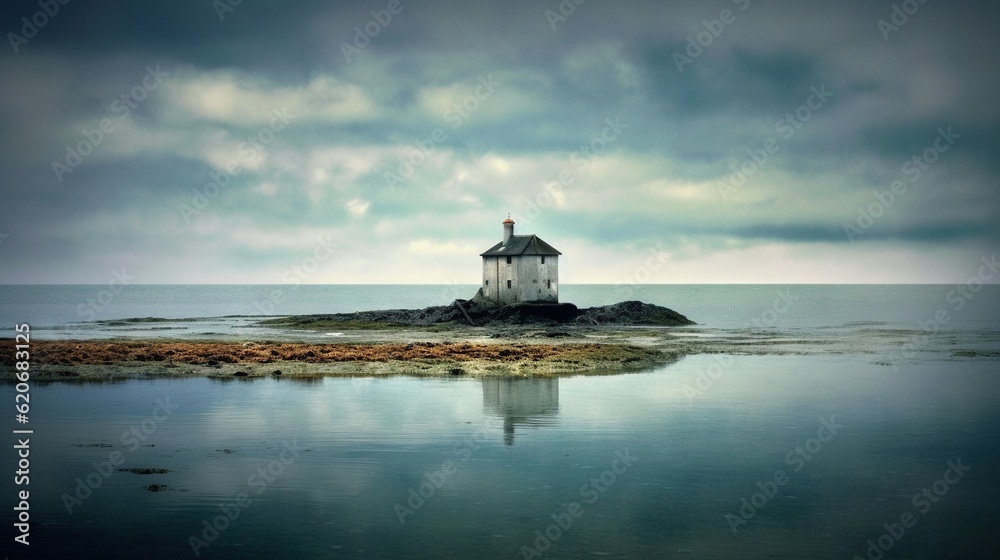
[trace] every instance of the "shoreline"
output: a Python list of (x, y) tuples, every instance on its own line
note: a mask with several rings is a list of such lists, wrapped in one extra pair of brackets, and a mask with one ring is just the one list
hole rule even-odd
[[(589, 374), (612, 374), (646, 370), (678, 360), (682, 354), (620, 341), (591, 342), (587, 341), (532, 342), (507, 339), (499, 341), (417, 341), (312, 343), (298, 342), (267, 342), (179, 341), (157, 340), (38, 340), (31, 343), (31, 374), (35, 382), (66, 381), (98, 382), (137, 379), (205, 377), (219, 379), (248, 379), (268, 377), (295, 379), (313, 379), (325, 377), (381, 377), (399, 375), (423, 377), (546, 377)], [(14, 364), (4, 357), (0, 382), (15, 382)]]
[[(658, 329), (696, 324), (672, 309), (632, 300), (583, 310), (571, 303), (520, 303), (499, 306), (484, 300), (479, 292), (472, 300), (455, 300), (452, 305), (328, 314), (267, 317), (257, 321), (256, 326), (277, 329), (279, 340), (179, 340), (162, 337), (150, 339), (127, 338), (76, 340), (34, 340), (30, 348), (32, 378), (38, 381), (109, 381), (136, 379), (202, 377), (224, 379), (269, 377), (300, 379), (339, 377), (407, 375), (421, 377), (546, 377), (587, 374), (612, 374), (647, 370), (678, 360), (683, 353), (679, 348), (664, 348), (663, 331), (653, 337), (624, 333), (631, 327)], [(107, 326), (146, 326), (171, 321), (154, 317), (108, 320)], [(331, 340), (295, 340), (302, 332), (321, 333), (336, 329)], [(15, 341), (8, 340), (8, 351), (0, 355), (0, 366), (14, 366)], [(14, 368), (0, 369), (0, 382), (15, 382)]]
[[(133, 379), (179, 378), (250, 379), (266, 377), (308, 380), (326, 377), (384, 377), (401, 375), (432, 378), (467, 377), (549, 377), (583, 375), (610, 375), (647, 371), (696, 355), (795, 355), (858, 356), (876, 365), (890, 367), (908, 360), (900, 354), (902, 348), (923, 332), (911, 328), (811, 329), (706, 329), (700, 326), (690, 327), (559, 325), (492, 325), (487, 327), (443, 326), (348, 330), (318, 339), (325, 329), (288, 328), (259, 337), (226, 335), (197, 337), (129, 336), (110, 338), (64, 339), (32, 338), (30, 353), (31, 378), (37, 382), (112, 382)], [(999, 352), (982, 347), (984, 340), (957, 347), (943, 339), (919, 348), (917, 354), (952, 360), (998, 359)], [(7, 347), (0, 354), (0, 383), (15, 383), (14, 339), (0, 339)]]

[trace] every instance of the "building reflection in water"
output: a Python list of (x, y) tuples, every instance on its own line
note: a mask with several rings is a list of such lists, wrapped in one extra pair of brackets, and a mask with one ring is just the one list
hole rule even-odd
[(482, 379), (484, 413), (501, 417), (503, 419), (504, 441), (506, 445), (514, 445), (515, 426), (540, 426), (553, 424), (559, 408), (558, 388), (558, 378), (550, 379)]

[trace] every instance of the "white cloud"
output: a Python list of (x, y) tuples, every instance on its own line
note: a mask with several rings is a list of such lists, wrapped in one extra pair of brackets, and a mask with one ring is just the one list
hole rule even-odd
[(171, 121), (206, 121), (241, 126), (267, 126), (273, 122), (276, 115), (287, 115), (294, 119), (307, 119), (311, 122), (339, 123), (368, 120), (377, 115), (376, 105), (359, 86), (341, 81), (330, 76), (320, 76), (301, 86), (276, 86), (254, 77), (241, 75), (231, 71), (198, 72), (188, 70), (179, 72), (164, 85), (167, 92), (164, 112)]
[(442, 242), (425, 239), (416, 239), (408, 243), (407, 250), (410, 254), (422, 256), (463, 255), (477, 255), (478, 252), (474, 246), (468, 243), (452, 241)]
[(361, 177), (369, 173), (391, 156), (387, 147), (381, 146), (321, 146), (308, 149), (304, 157), (305, 163), (305, 170), (297, 170), (303, 179), (313, 184), (325, 184), (332, 183), (335, 189), (341, 190), (346, 188)]
[(355, 198), (348, 201), (345, 206), (348, 211), (352, 214), (359, 217), (365, 215), (371, 203), (370, 202)]
[(256, 192), (260, 194), (268, 197), (272, 197), (276, 195), (279, 191), (279, 187), (275, 183), (269, 182), (263, 182), (258, 185), (255, 189)]

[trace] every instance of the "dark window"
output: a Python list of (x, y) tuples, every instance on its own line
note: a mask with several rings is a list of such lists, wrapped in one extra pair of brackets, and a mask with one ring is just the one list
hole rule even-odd
[(487, 286), (489, 285), (489, 281), (487, 280), (485, 280), (484, 285)]
[(509, 290), (512, 286), (512, 282), (511, 280), (507, 280), (507, 287)]
[(546, 262), (546, 258), (545, 256), (541, 256), (541, 264), (545, 264)]
[(507, 256), (506, 258), (506, 262), (507, 264), (511, 264), (512, 262), (512, 258), (511, 256)]

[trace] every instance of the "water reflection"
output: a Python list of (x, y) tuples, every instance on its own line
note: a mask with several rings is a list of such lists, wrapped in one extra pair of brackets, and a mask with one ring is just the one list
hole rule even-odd
[[(206, 521), (230, 524), (199, 557), (228, 560), (253, 556), (281, 558), (516, 558), (550, 540), (551, 549), (535, 558), (662, 558), (684, 550), (690, 558), (739, 558), (783, 553), (805, 558), (864, 558), (868, 547), (906, 512), (918, 520), (892, 548), (902, 557), (995, 557), (1000, 475), (1000, 414), (995, 406), (1000, 389), (995, 360), (959, 360), (911, 365), (900, 376), (866, 356), (831, 360), (794, 356), (738, 356), (710, 386), (696, 385), (702, 373), (718, 366), (716, 355), (686, 357), (679, 365), (649, 373), (552, 379), (426, 380), (406, 377), (304, 380), (283, 376), (241, 382), (204, 379), (135, 380), (115, 385), (61, 383), (33, 387), (31, 427), (44, 439), (32, 437), (31, 510), (33, 558), (163, 559), (194, 558), (190, 535), (204, 535)], [(910, 498), (935, 484), (956, 457), (973, 469), (924, 515)], [(796, 446), (804, 449), (829, 417), (845, 427), (798, 470)], [(617, 457), (616, 450), (638, 459), (606, 485), (601, 478)], [(161, 398), (179, 407), (153, 431), (147, 422)], [(726, 517), (752, 506), (753, 516), (733, 534)], [(240, 492), (248, 493), (253, 503), (225, 522)], [(303, 448), (294, 463), (284, 464), (281, 454), (287, 444)], [(0, 495), (15, 495), (14, 476), (0, 479)], [(0, 385), (0, 400), (14, 401), (14, 385)], [(77, 496), (89, 496), (69, 512), (63, 496)], [(167, 469), (163, 474), (144, 475), (116, 469)], [(780, 489), (768, 484), (780, 470), (788, 477)], [(579, 503), (583, 513), (569, 521), (568, 503)], [(135, 449), (128, 442), (137, 432), (147, 438)], [(400, 520), (396, 503), (415, 511)], [(112, 452), (123, 457), (120, 465), (109, 465)], [(498, 444), (501, 423), (507, 446)]]
[(482, 379), (484, 414), (497, 416), (503, 419), (504, 443), (509, 446), (514, 444), (515, 426), (537, 426), (553, 424), (559, 410), (559, 379)]

